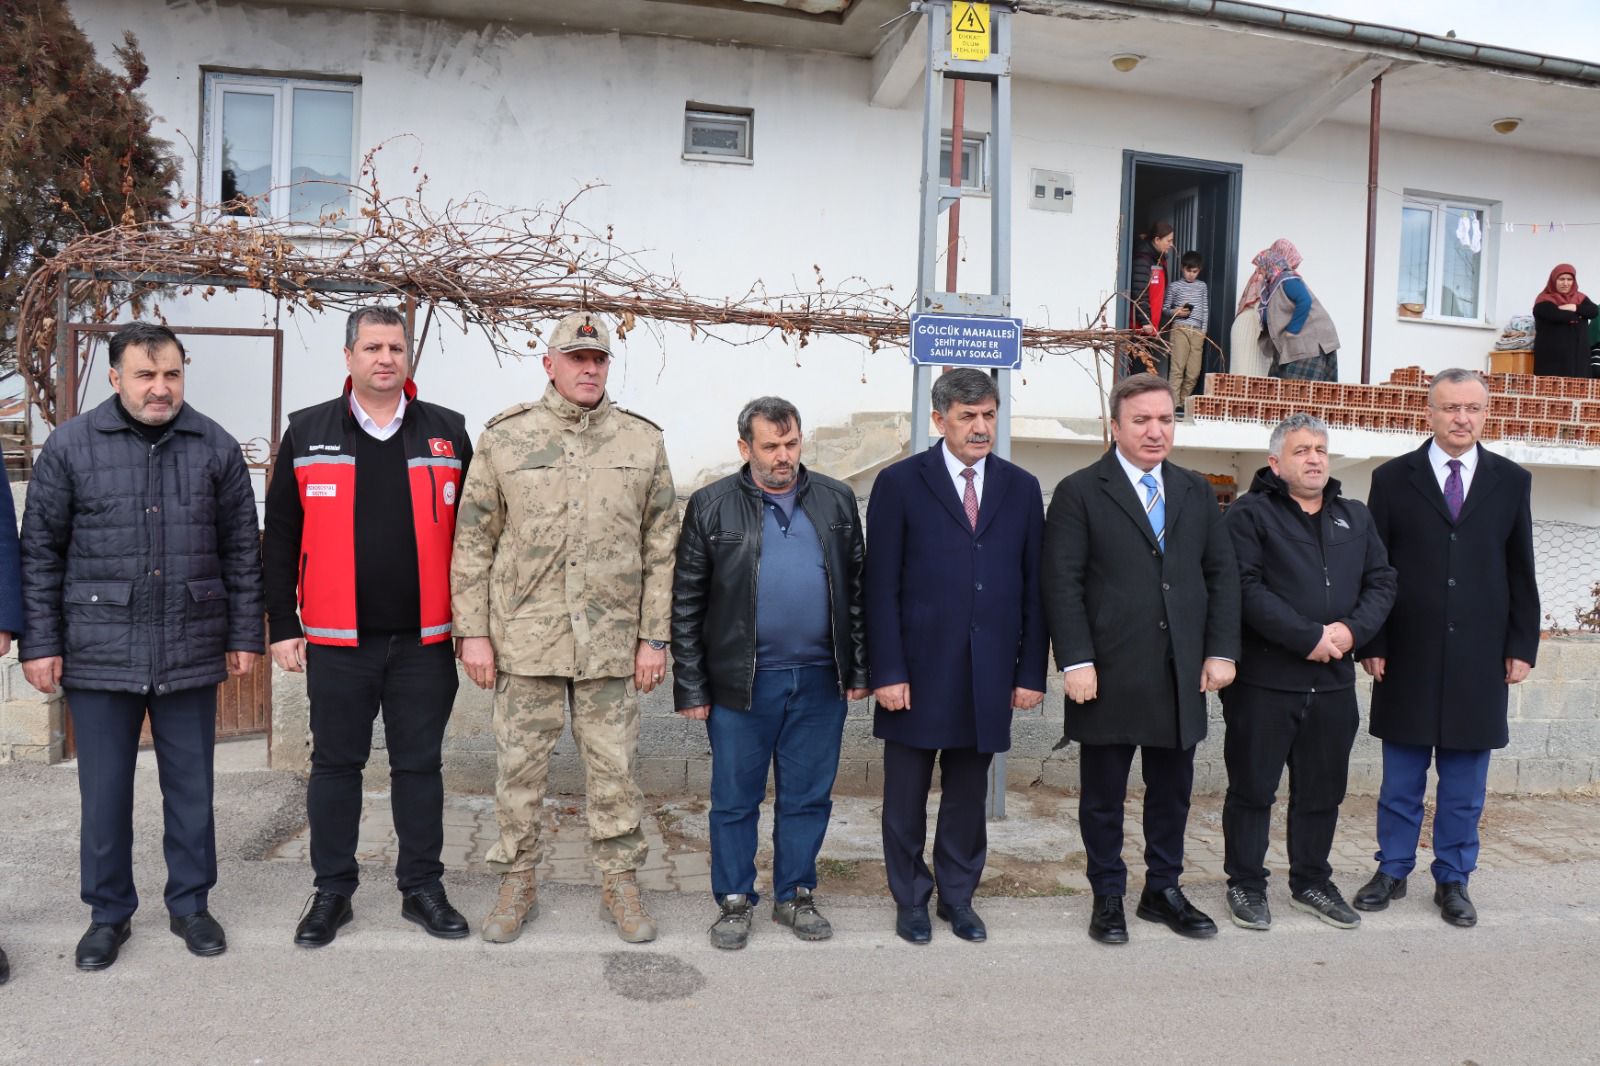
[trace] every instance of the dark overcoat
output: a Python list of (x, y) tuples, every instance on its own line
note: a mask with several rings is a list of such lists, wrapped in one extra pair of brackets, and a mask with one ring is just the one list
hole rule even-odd
[(1376, 637), (1356, 651), (1359, 658), (1384, 657), (1384, 680), (1373, 687), (1370, 728), (1375, 737), (1399, 743), (1469, 750), (1500, 748), (1508, 743), (1505, 661), (1508, 656), (1534, 664), (1539, 642), (1540, 611), (1532, 541), (1531, 475), (1518, 465), (1478, 446), (1478, 462), (1458, 519), (1452, 522), (1425, 444), (1419, 449), (1381, 464), (1373, 473), (1368, 505), (1399, 582), (1394, 607)]
[(1200, 474), (1163, 462), (1166, 551), (1160, 551), (1143, 504), (1112, 449), (1094, 464), (1063, 479), (1055, 490), (1047, 516), (1042, 569), (1049, 626), (1058, 668), (1093, 661), (1098, 676), (1098, 697), (1079, 706), (1067, 700), (1063, 738), (1084, 743), (1189, 748), (1206, 736), (1207, 710), (1201, 683), (1203, 660), (1215, 657), (1237, 661), (1240, 653), (1240, 586), (1233, 547), (1209, 483)]
[(1043, 521), (1042, 493), (1036, 477), (995, 455), (985, 458), (984, 485), (976, 531), (969, 523), (946, 466), (942, 443), (890, 466), (877, 476), (868, 505), (865, 580), (868, 663), (873, 688), (909, 682), (912, 708), (897, 712), (875, 710), (874, 736), (921, 749), (975, 747), (984, 753), (1009, 750), (1013, 688), (1044, 691), (1048, 641), (1040, 593), (1039, 563)]

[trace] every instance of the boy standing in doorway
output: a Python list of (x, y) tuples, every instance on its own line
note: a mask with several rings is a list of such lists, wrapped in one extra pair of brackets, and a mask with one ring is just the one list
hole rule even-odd
[(1180, 261), (1182, 278), (1171, 283), (1167, 290), (1163, 307), (1163, 317), (1169, 319), (1172, 327), (1169, 334), (1170, 358), (1169, 381), (1177, 395), (1177, 410), (1182, 412), (1190, 395), (1194, 392), (1203, 368), (1205, 346), (1208, 324), (1209, 299), (1207, 284), (1199, 279), (1204, 259), (1196, 250), (1185, 252)]

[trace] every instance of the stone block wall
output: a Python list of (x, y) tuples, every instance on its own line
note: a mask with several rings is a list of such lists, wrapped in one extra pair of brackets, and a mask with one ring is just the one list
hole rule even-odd
[(62, 703), (59, 695), (46, 696), (39, 693), (25, 681), (14, 647), (0, 661), (0, 763), (14, 760), (51, 763), (60, 761), (63, 753)]

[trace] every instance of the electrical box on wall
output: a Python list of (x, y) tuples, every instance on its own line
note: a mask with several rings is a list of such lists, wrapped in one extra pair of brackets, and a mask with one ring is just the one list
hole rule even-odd
[(1073, 208), (1074, 180), (1071, 174), (1056, 171), (1033, 169), (1030, 173), (1030, 206), (1037, 209), (1070, 213)]

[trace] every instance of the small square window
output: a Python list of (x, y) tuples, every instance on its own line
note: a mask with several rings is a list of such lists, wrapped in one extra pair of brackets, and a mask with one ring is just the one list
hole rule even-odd
[(690, 105), (685, 112), (683, 155), (687, 158), (727, 161), (753, 161), (752, 138), (753, 112), (746, 110), (720, 110)]
[[(987, 134), (964, 134), (962, 142), (961, 189), (977, 192), (989, 192), (989, 183), (987, 167)], [(945, 131), (941, 142), (940, 165), (940, 178), (942, 183), (949, 185), (951, 170), (951, 152), (952, 136), (950, 131)]]

